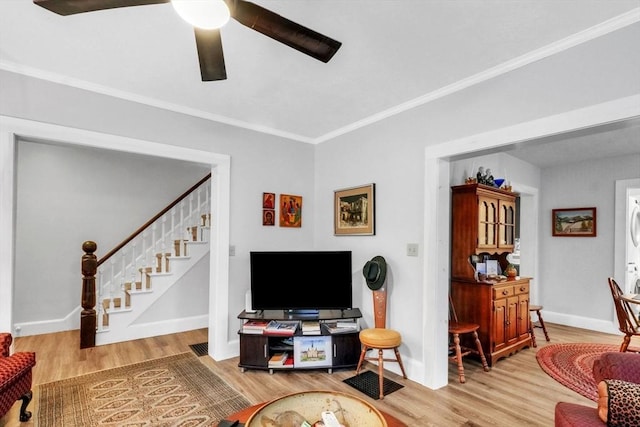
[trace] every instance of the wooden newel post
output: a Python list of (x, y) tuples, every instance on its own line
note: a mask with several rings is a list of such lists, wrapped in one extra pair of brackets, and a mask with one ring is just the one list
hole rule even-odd
[(83, 277), (82, 282), (82, 306), (80, 330), (80, 349), (86, 348), (95, 347), (95, 339), (97, 324), (97, 319), (95, 307), (96, 303), (95, 277), (97, 272), (97, 258), (94, 253), (97, 249), (97, 244), (92, 241), (87, 241), (83, 243), (82, 248), (85, 253), (82, 257), (81, 268)]

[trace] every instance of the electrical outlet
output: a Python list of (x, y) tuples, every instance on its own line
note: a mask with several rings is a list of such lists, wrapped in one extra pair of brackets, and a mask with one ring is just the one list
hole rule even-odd
[(230, 245), (229, 248), (229, 256), (235, 256), (236, 254), (236, 249), (235, 245)]
[(416, 243), (408, 243), (407, 246), (407, 256), (411, 256), (416, 257), (418, 256), (419, 249), (419, 245)]

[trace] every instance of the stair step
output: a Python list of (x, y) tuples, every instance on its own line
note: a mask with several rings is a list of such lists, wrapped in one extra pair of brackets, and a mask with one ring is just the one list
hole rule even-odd
[(120, 313), (132, 312), (134, 308), (128, 307), (125, 308), (121, 308), (109, 309), (107, 314), (110, 315), (112, 315)]

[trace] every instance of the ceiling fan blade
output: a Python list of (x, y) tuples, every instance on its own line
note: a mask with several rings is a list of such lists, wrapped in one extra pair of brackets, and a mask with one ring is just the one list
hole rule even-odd
[(251, 2), (243, 0), (228, 0), (231, 16), (240, 23), (278, 41), (325, 63), (331, 59), (340, 47), (342, 43), (321, 34), (285, 18)]
[(32, 0), (35, 4), (63, 16), (86, 12), (124, 7), (165, 3), (167, 3), (171, 0)]
[(223, 80), (227, 79), (223, 52), (221, 36), (219, 29), (211, 30), (206, 30), (194, 28), (200, 66), (202, 81), (208, 81)]

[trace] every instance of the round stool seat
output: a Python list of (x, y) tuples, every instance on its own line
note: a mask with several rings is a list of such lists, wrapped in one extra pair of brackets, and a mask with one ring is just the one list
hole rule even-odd
[(543, 306), (537, 305), (529, 305), (529, 311), (538, 311), (543, 309)]
[(400, 346), (402, 341), (400, 333), (394, 330), (383, 328), (372, 328), (363, 330), (359, 333), (359, 337), (362, 344), (368, 347), (379, 348), (394, 348)]

